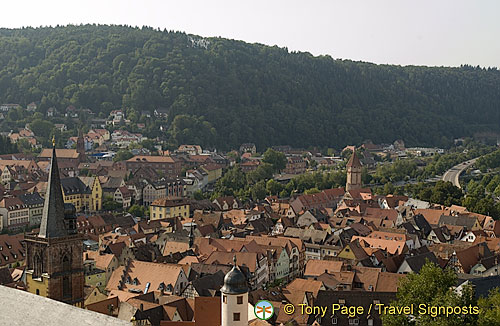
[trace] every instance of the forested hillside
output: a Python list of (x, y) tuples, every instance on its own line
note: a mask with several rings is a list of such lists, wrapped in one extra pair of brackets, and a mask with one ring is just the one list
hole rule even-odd
[(327, 56), (314, 57), (307, 53), (290, 53), (287, 49), (218, 38), (203, 38), (182, 33), (117, 26), (86, 25), (36, 29), (0, 30), (0, 102), (25, 104), (36, 101), (42, 113), (52, 106), (62, 109), (71, 104), (78, 108), (88, 108), (104, 117), (114, 108), (127, 108), (137, 115), (161, 107), (170, 109), (168, 136), (173, 143), (199, 141), (205, 146), (216, 146), (222, 149), (234, 148), (245, 142), (255, 142), (260, 150), (271, 145), (287, 144), (297, 147), (340, 147), (370, 139), (375, 142), (391, 142), (398, 138), (404, 139), (407, 144), (444, 146), (454, 137), (465, 136), (477, 131), (500, 131), (500, 72), (496, 69), (483, 69), (466, 66), (459, 68), (404, 67), (337, 60)]

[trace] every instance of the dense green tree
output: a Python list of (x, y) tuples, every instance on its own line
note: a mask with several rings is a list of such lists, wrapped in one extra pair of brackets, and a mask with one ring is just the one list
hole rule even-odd
[(283, 189), (283, 188), (282, 184), (273, 179), (271, 179), (267, 181), (266, 186), (267, 193), (271, 195), (278, 195)]
[(205, 121), (203, 117), (199, 117), (187, 115), (176, 115), (169, 130), (170, 137), (177, 145), (189, 143), (199, 144), (204, 147), (214, 144), (216, 135), (216, 130), (210, 122)]
[(157, 144), (153, 141), (154, 140), (148, 139), (141, 141), (141, 145), (145, 148), (149, 149), (151, 151), (156, 151), (155, 145)]
[(279, 193), (279, 197), (284, 198), (286, 198), (290, 196), (290, 193), (284, 189)]
[[(132, 122), (148, 120), (142, 112), (163, 108), (168, 109), (168, 121), (150, 120), (145, 133), (152, 137), (164, 137), (172, 146), (182, 143), (196, 143), (225, 150), (238, 147), (242, 142), (254, 142), (260, 150), (281, 143), (297, 147), (341, 148), (349, 144), (358, 144), (369, 137), (374, 143), (391, 142), (398, 138), (404, 139), (407, 145), (448, 146), (453, 138), (473, 134), (478, 131), (499, 131), (498, 106), (500, 99), (500, 74), (498, 70), (467, 66), (453, 68), (379, 65), (288, 51), (287, 49), (218, 38), (205, 38), (178, 32), (158, 31), (148, 27), (138, 28), (123, 26), (83, 25), (77, 26), (11, 29), (0, 29), (0, 103), (20, 103), (22, 107), (35, 100), (39, 105), (39, 112), (45, 114), (50, 106), (62, 112), (69, 105), (93, 110), (97, 116), (105, 117), (115, 108), (125, 108)], [(23, 111), (11, 110), (7, 116), (9, 122), (31, 119)], [(426, 173), (435, 173), (441, 166), (436, 165)], [(160, 130), (160, 126), (168, 128), (168, 134)]]
[(128, 209), (128, 211), (129, 213), (135, 216), (140, 217), (144, 217), (145, 215), (146, 207), (139, 205), (135, 205), (137, 204), (133, 205)]
[(279, 172), (284, 169), (285, 169), (287, 161), (286, 155), (282, 153), (274, 150), (270, 148), (269, 147), (263, 155), (263, 159), (262, 160), (263, 162), (271, 164), (275, 172)]
[(259, 165), (256, 170), (248, 172), (246, 176), (246, 179), (249, 184), (253, 184), (258, 182), (258, 181), (271, 179), (273, 176), (273, 172), (274, 170), (272, 165), (267, 163), (262, 163), (264, 164)]
[(109, 196), (105, 197), (104, 196), (102, 203), (102, 209), (108, 211), (112, 211), (117, 210), (123, 207), (122, 204), (119, 203), (113, 200), (113, 198)]
[(37, 137), (41, 137), (47, 139), (48, 139), (54, 126), (54, 124), (49, 121), (40, 119), (36, 119), (38, 120), (33, 120), (30, 124), (30, 128)]
[(246, 187), (246, 177), (245, 173), (241, 170), (240, 166), (236, 164), (228, 169), (221, 178), (217, 180), (214, 193), (215, 198), (220, 196), (235, 195), (237, 191)]
[(425, 201), (431, 201), (431, 197), (433, 192), (431, 187), (426, 187), (422, 189), (421, 189), (418, 194), (418, 198)]
[(394, 185), (390, 182), (387, 182), (384, 186), (383, 190), (383, 194), (385, 195), (392, 194), (394, 193), (395, 189)]
[(320, 192), (320, 190), (318, 188), (314, 187), (315, 188), (311, 188), (306, 190), (305, 191), (304, 193), (309, 195), (310, 194), (315, 194)]
[(200, 190), (198, 190), (193, 193), (193, 198), (196, 200), (201, 200), (205, 199), (205, 198), (202, 191)]
[(496, 168), (500, 167), (500, 150), (496, 151), (483, 156), (478, 159), (475, 165), (483, 172), (485, 172), (489, 169)]
[(495, 326), (499, 324), (500, 318), (500, 288), (498, 287), (490, 291), (488, 297), (478, 299), (478, 306), (480, 310), (479, 316), (477, 324), (483, 326)]
[(252, 199), (255, 201), (263, 200), (266, 196), (266, 184), (264, 180), (260, 180), (260, 181), (253, 185), (250, 189)]
[(498, 197), (500, 197), (500, 185), (498, 185), (493, 192), (494, 195)]
[[(7, 154), (14, 153), (18, 151), (18, 148), (16, 144), (11, 143), (11, 142), (9, 138), (4, 136), (0, 136), (0, 154)], [(19, 143), (24, 146), (23, 142)]]
[(462, 200), (463, 194), (461, 189), (455, 186), (450, 182), (438, 181), (432, 189), (432, 193), (430, 197), (430, 202), (435, 203), (441, 204), (446, 206), (450, 206), (454, 204), (456, 205), (460, 205)]
[(130, 151), (126, 150), (119, 150), (116, 154), (114, 158), (113, 159), (115, 162), (124, 161), (129, 159), (133, 157), (134, 156)]
[(494, 176), (486, 186), (485, 190), (491, 193), (500, 185), (500, 174), (499, 176), (498, 174)]
[(415, 306), (414, 320), (409, 316), (402, 314), (385, 314), (381, 315), (384, 326), (403, 326), (407, 325), (436, 326), (443, 326), (476, 325), (477, 314), (453, 314), (448, 316), (442, 315), (432, 316), (432, 314), (417, 314), (419, 305), (434, 306), (468, 307), (475, 305), (472, 287), (465, 287), (461, 296), (452, 290), (457, 277), (454, 271), (448, 269), (444, 270), (440, 267), (432, 263), (428, 263), (422, 267), (418, 274), (408, 274), (406, 278), (402, 278), (398, 287), (397, 300), (391, 304), (396, 307)]

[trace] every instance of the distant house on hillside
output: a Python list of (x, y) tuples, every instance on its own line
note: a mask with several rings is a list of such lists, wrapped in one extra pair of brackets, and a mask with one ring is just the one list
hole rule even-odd
[(76, 118), (78, 117), (78, 113), (76, 107), (75, 107), (72, 105), (71, 105), (67, 107), (66, 110), (65, 116), (67, 117)]
[(28, 104), (26, 109), (27, 110), (25, 111), (32, 112), (36, 111), (37, 107), (37, 105), (33, 102), (29, 104)]
[(155, 109), (154, 112), (155, 117), (160, 118), (167, 118), (168, 116), (169, 111), (168, 109), (159, 107), (160, 108)]
[(252, 143), (245, 143), (240, 146), (239, 152), (242, 153), (251, 152), (249, 153), (255, 154), (256, 152), (256, 145)]
[(21, 105), (18, 104), (4, 104), (0, 105), (0, 111), (7, 112), (12, 109), (15, 109)]
[(53, 117), (57, 115), (57, 111), (56, 108), (52, 107), (50, 107), (47, 111), (47, 117)]

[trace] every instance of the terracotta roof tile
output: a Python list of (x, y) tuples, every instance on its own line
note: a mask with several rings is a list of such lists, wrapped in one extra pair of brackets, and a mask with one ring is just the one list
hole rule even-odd
[[(161, 283), (163, 283), (167, 286), (170, 285), (175, 286), (180, 273), (184, 273), (181, 265), (173, 264), (167, 264), (146, 262), (133, 260), (130, 264), (125, 273), (128, 277), (129, 275), (132, 280), (136, 278), (139, 281), (137, 285), (123, 283), (122, 289), (127, 290), (125, 289), (135, 288), (144, 291), (147, 283), (150, 283), (149, 291), (156, 291)], [(113, 272), (108, 282), (106, 289), (109, 291), (117, 289), (122, 277), (125, 267), (121, 266)]]
[(318, 276), (326, 272), (340, 272), (344, 263), (341, 261), (314, 260), (310, 260), (306, 263), (304, 275), (307, 276)]

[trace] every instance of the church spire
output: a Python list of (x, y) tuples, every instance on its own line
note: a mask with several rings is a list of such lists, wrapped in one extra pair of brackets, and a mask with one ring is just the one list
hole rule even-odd
[(191, 223), (189, 237), (189, 248), (193, 248), (194, 242), (193, 224), (194, 223)]
[(83, 135), (82, 129), (80, 127), (78, 130), (78, 134), (76, 146), (76, 150), (81, 156), (85, 155), (85, 141)]
[(68, 235), (64, 219), (64, 204), (57, 160), (56, 153), (55, 138), (52, 139), (53, 144), (52, 155), (46, 193), (41, 222), (39, 235), (37, 236), (44, 238), (48, 238), (63, 237)]

